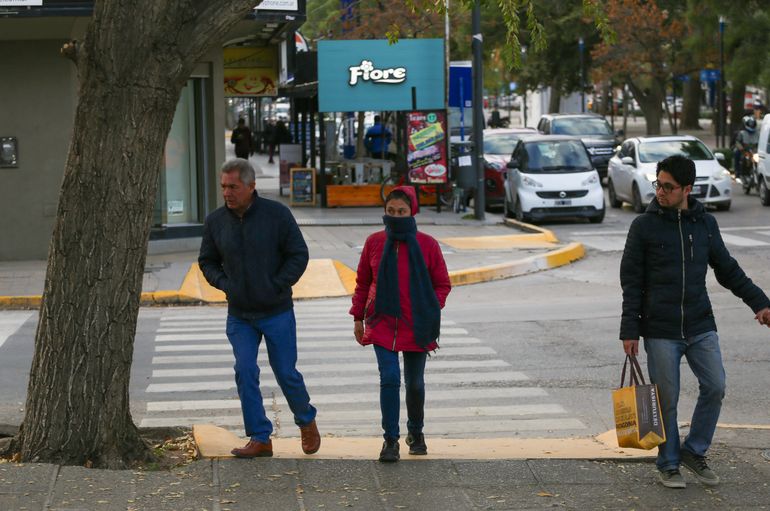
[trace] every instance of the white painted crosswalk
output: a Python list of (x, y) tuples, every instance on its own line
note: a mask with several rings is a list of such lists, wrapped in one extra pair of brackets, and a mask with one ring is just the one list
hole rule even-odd
[[(613, 230), (602, 231), (594, 230), (592, 231), (575, 231), (570, 233), (574, 240), (580, 242), (587, 247), (601, 252), (624, 251), (627, 231)], [(760, 227), (725, 227), (720, 229), (721, 236), (728, 249), (732, 247), (738, 248), (765, 247), (770, 246), (770, 231)]]
[[(546, 436), (555, 432), (582, 431), (586, 426), (551, 397), (546, 390), (531, 384), (529, 376), (499, 357), (495, 350), (451, 320), (442, 320), (441, 348), (429, 358), (426, 369), (426, 434), (463, 437), (530, 435)], [(234, 358), (225, 334), (226, 308), (190, 308), (163, 310), (155, 336), (151, 375), (146, 387), (147, 405), (141, 426), (189, 426), (196, 423), (213, 423), (244, 434), (233, 371)], [(296, 303), (295, 307), (298, 329), (298, 368), (303, 375), (313, 402), (318, 409), (318, 424), (323, 434), (365, 436), (381, 436), (377, 364), (371, 347), (361, 347), (353, 341), (348, 299)], [(260, 384), (266, 409), (278, 436), (297, 436), (299, 431), (267, 361), (267, 354), (263, 342), (258, 355), (260, 362)], [(402, 423), (406, 422), (406, 411), (402, 410)]]

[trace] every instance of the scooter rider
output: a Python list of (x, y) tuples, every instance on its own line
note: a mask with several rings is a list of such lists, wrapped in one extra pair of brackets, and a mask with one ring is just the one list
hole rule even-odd
[(759, 134), (756, 129), (757, 124), (756, 120), (753, 116), (746, 115), (743, 119), (743, 128), (738, 134), (735, 140), (734, 163), (735, 161), (736, 177), (748, 175), (750, 169), (744, 169), (741, 164), (744, 151), (751, 151), (752, 154), (756, 153), (758, 142)]

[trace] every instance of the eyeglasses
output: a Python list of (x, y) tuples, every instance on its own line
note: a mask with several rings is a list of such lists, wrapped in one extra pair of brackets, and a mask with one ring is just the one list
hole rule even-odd
[(662, 183), (657, 180), (652, 182), (653, 189), (657, 190), (662, 189), (665, 193), (669, 193), (676, 189), (682, 188), (682, 186), (676, 186), (669, 183)]

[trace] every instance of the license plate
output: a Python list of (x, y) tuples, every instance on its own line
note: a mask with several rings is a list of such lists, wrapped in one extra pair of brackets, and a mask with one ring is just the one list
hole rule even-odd
[(570, 206), (572, 202), (571, 200), (567, 199), (563, 199), (561, 200), (555, 200), (555, 206)]
[(693, 185), (692, 192), (690, 192), (694, 195), (698, 195), (702, 193), (702, 189), (701, 186), (695, 185), (694, 187)]

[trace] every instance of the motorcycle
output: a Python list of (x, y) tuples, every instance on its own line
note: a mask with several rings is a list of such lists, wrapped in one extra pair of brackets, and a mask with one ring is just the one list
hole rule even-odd
[(740, 179), (744, 193), (748, 195), (751, 191), (752, 188), (757, 188), (758, 186), (757, 174), (758, 154), (749, 149), (742, 152), (740, 163), (741, 174)]

